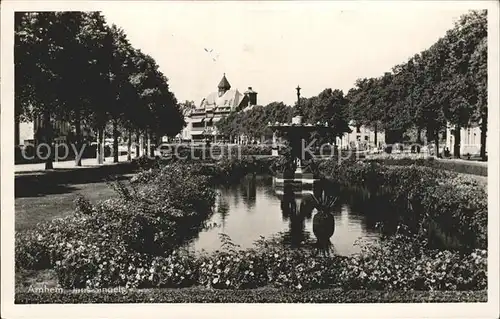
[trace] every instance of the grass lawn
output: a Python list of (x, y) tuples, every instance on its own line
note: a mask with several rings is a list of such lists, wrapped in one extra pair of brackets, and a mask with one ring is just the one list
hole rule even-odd
[(35, 226), (38, 222), (48, 221), (54, 218), (67, 216), (73, 212), (75, 207), (73, 201), (79, 193), (88, 199), (93, 202), (110, 198), (114, 195), (114, 191), (104, 182), (97, 183), (91, 183), (71, 185), (71, 191), (59, 194), (49, 194), (37, 197), (23, 197), (15, 199), (15, 230), (18, 231)]
[(37, 172), (24, 174), (16, 174), (15, 181), (15, 230), (17, 231), (29, 228), (35, 226), (38, 222), (48, 221), (54, 218), (63, 217), (72, 213), (75, 208), (73, 202), (78, 194), (83, 195), (92, 202), (107, 199), (113, 196), (114, 192), (107, 184), (107, 179), (118, 179), (126, 181), (132, 176), (133, 167), (127, 164), (111, 165), (95, 168), (73, 169), (62, 169), (45, 172)]

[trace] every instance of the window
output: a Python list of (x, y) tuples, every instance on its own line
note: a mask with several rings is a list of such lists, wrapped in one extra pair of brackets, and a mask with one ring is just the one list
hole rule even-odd
[(369, 136), (365, 136), (364, 138), (366, 142), (367, 141), (369, 140)]
[(361, 133), (361, 130), (360, 127), (361, 129), (360, 125), (357, 125), (356, 128), (356, 133)]

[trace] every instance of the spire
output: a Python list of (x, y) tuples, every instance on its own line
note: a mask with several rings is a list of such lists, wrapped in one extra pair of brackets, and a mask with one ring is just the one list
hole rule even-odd
[(223, 77), (220, 82), (218, 86), (218, 96), (220, 97), (225, 93), (231, 88), (231, 86), (228, 81), (224, 73)]
[(228, 81), (225, 75), (225, 72), (223, 76), (223, 77), (220, 82), (218, 86), (219, 89), (229, 90), (231, 87), (231, 86)]

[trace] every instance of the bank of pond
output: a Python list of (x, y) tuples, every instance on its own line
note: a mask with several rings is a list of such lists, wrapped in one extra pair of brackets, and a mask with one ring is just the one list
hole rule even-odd
[(144, 288), (202, 286), (223, 289), (242, 289), (266, 286), (283, 287), (299, 290), (325, 288), (384, 290), (484, 290), (487, 284), (487, 196), (483, 188), (473, 180), (434, 168), (412, 166), (390, 167), (375, 163), (323, 161), (314, 168), (324, 177), (312, 185), (276, 184), (272, 174), (282, 169), (282, 159), (228, 159), (207, 165), (188, 161), (149, 163), (126, 185), (121, 182), (112, 183), (117, 196), (94, 205), (82, 197), (77, 199), (75, 213), (70, 217), (54, 220), (16, 234), (16, 269), (53, 269), (57, 275), (58, 284), (65, 288), (125, 287)]

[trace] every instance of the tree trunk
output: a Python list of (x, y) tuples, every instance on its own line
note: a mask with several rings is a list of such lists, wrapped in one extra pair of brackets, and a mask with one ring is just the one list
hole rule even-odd
[(16, 147), (20, 145), (20, 120), (18, 115), (15, 115), (15, 145)]
[(461, 134), (460, 129), (461, 129), (459, 125), (457, 125), (455, 126), (454, 137), (454, 147), (453, 154), (455, 158), (460, 158), (460, 146)]
[(148, 138), (147, 143), (148, 153), (147, 153), (150, 157), (154, 157), (154, 150), (151, 144), (152, 137), (152, 133), (150, 132), (148, 132)]
[(113, 161), (114, 163), (118, 163), (119, 162), (119, 158), (118, 139), (118, 124), (116, 119), (114, 120), (113, 121)]
[(139, 155), (141, 158), (144, 154), (144, 137), (143, 132), (140, 132), (139, 135)]
[(147, 156), (149, 153), (148, 147), (149, 143), (148, 134), (147, 130), (144, 130), (143, 135), (143, 149), (142, 154), (145, 156)]
[(435, 138), (435, 155), (438, 159), (439, 158), (441, 157), (439, 153), (439, 127), (436, 127), (434, 131), (434, 136), (435, 134), (434, 140)]
[(417, 144), (421, 145), (422, 143), (421, 137), (421, 133), (422, 131), (420, 127), (418, 127), (417, 130), (417, 141), (416, 139)]
[(45, 168), (46, 170), (51, 169), (53, 169), (53, 150), (54, 152), (53, 145), (53, 133), (52, 126), (50, 120), (50, 114), (46, 112), (43, 117), (44, 127), (44, 141), (49, 147), (49, 153), (46, 160), (45, 161)]
[(98, 164), (103, 164), (104, 160), (104, 128), (102, 127), (98, 129), (98, 133), (97, 152), (97, 160)]
[(481, 139), (480, 155), (481, 159), (485, 161), (487, 160), (486, 151), (487, 128), (487, 123), (488, 111), (486, 107), (485, 107), (481, 120), (481, 132), (480, 141)]
[(130, 130), (128, 130), (128, 134), (127, 149), (127, 161), (131, 161), (131, 157), (132, 141), (132, 131)]
[(136, 135), (136, 140), (135, 138), (136, 146), (135, 144), (136, 151), (135, 149), (136, 155), (135, 157), (138, 158), (140, 157), (141, 145), (140, 134), (140, 130), (137, 130)]
[(374, 141), (375, 147), (378, 147), (378, 137), (377, 139), (378, 130), (377, 123), (375, 123), (374, 128)]
[(79, 155), (82, 148), (82, 142), (81, 121), (81, 116), (79, 108), (76, 112), (75, 117), (75, 129), (76, 141), (75, 139), (76, 144), (77, 154), (75, 154), (75, 165), (78, 166), (82, 166), (82, 161), (81, 157), (77, 156)]

